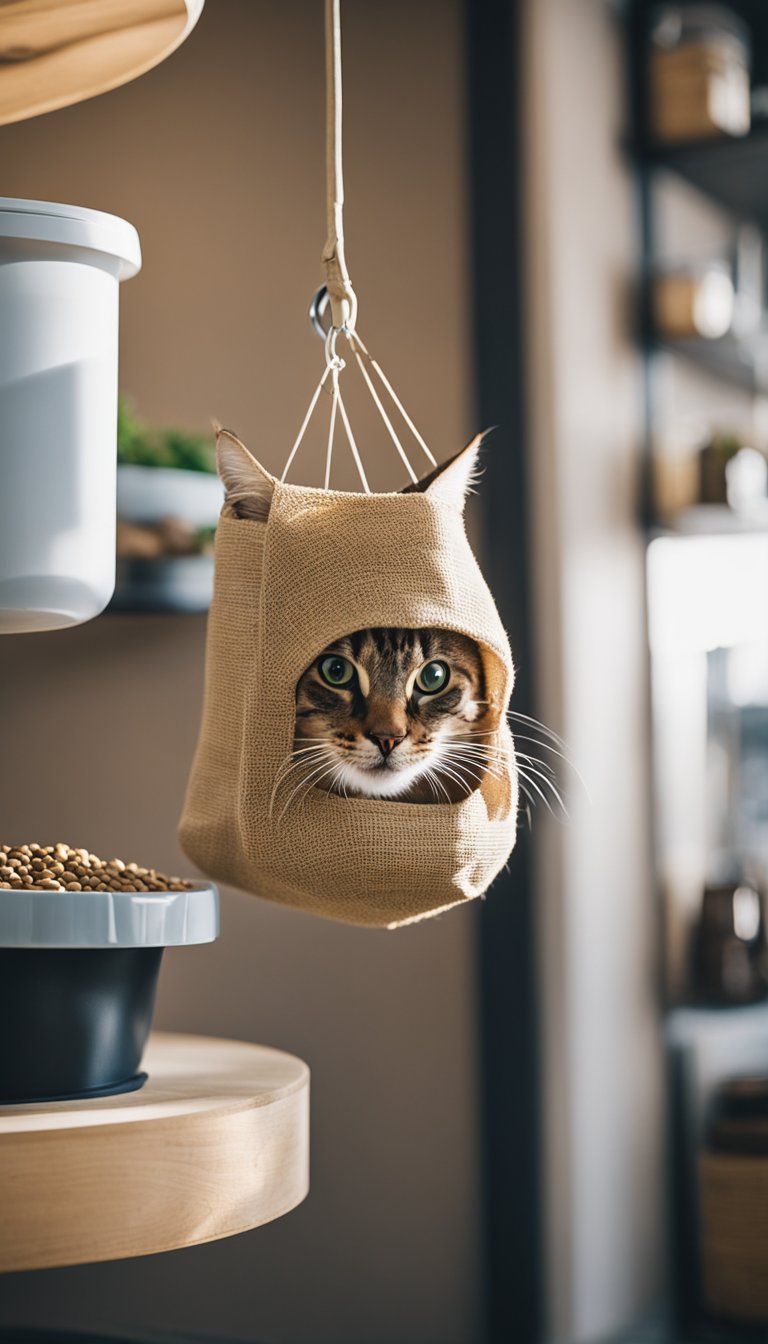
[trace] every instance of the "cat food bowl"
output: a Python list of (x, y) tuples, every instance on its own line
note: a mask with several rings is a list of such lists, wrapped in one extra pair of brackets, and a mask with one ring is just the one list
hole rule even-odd
[(3, 889), (0, 898), (0, 1104), (96, 1097), (136, 1090), (147, 1078), (139, 1069), (150, 1026), (163, 948), (212, 942), (218, 935), (218, 892), (211, 884), (189, 883), (186, 890), (146, 891)]

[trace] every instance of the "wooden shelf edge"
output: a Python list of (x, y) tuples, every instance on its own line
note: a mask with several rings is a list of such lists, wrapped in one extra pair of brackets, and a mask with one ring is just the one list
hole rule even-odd
[(6, 1272), (135, 1257), (217, 1240), (255, 1228), (284, 1215), (303, 1201), (309, 1191), (309, 1070), (303, 1061), (282, 1052), (240, 1042), (160, 1034), (152, 1039), (145, 1063), (151, 1077), (141, 1092), (87, 1102), (0, 1108), (0, 1270)]

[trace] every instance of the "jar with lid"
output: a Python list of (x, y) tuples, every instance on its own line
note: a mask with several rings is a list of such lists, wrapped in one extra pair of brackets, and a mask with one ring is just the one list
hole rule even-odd
[(750, 76), (751, 44), (749, 30), (734, 11), (720, 4), (662, 5), (653, 15), (649, 74), (650, 122), (655, 138), (667, 142), (726, 136), (743, 136), (750, 131)]

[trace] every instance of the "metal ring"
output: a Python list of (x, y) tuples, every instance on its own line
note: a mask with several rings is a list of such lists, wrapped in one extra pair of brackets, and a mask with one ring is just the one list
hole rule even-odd
[(311, 325), (318, 336), (325, 342), (328, 334), (328, 329), (324, 324), (324, 319), (329, 310), (330, 302), (327, 288), (324, 284), (317, 291), (311, 301), (308, 312)]
[[(330, 309), (330, 298), (327, 288), (324, 284), (317, 291), (311, 301), (308, 312), (310, 322), (315, 332), (324, 341), (332, 327), (332, 322), (325, 323)], [(354, 330), (357, 316), (357, 296), (350, 290), (349, 300), (350, 310), (350, 317), (343, 327), (339, 327), (337, 330)]]

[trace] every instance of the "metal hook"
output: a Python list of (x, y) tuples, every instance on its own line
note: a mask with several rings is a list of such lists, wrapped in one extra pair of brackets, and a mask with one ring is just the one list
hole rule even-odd
[(334, 380), (337, 376), (346, 366), (345, 361), (337, 354), (336, 345), (339, 336), (345, 329), (331, 326), (325, 335), (325, 351), (327, 370), (334, 371)]

